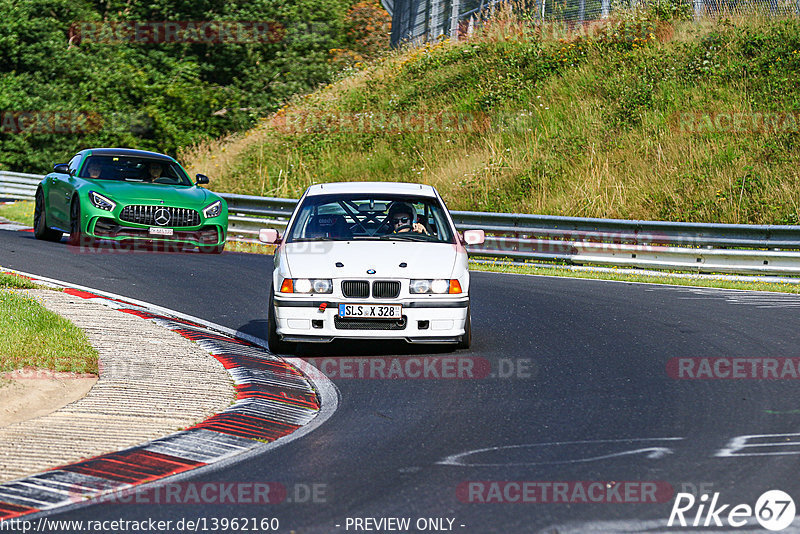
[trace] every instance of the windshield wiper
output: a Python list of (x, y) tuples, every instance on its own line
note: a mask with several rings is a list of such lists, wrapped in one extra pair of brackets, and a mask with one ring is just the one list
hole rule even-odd
[(392, 234), (388, 234), (380, 237), (380, 239), (390, 240), (392, 239), (407, 240), (416, 241), (421, 240), (418, 238), (423, 238), (423, 240), (427, 240), (428, 236), (424, 234), (409, 232), (403, 232), (405, 233)]

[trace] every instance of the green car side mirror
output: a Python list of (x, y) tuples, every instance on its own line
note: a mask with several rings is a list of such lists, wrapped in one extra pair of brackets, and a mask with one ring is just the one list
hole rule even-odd
[(209, 180), (208, 176), (207, 176), (203, 174), (197, 174), (196, 177), (196, 185), (199, 185), (208, 184), (210, 180)]

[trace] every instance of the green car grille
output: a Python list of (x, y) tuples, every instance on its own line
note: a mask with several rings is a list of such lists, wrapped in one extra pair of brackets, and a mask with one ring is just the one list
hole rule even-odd
[[(98, 218), (93, 230), (94, 235), (99, 238), (129, 238), (150, 240), (155, 237), (150, 235), (148, 229), (120, 226), (113, 218)], [(201, 227), (196, 230), (189, 230), (177, 231), (167, 238), (173, 241), (195, 241), (204, 244), (216, 244), (220, 239), (224, 239), (224, 232), (221, 236), (218, 227), (211, 225)]]
[(199, 213), (195, 210), (190, 209), (160, 206), (142, 205), (131, 205), (124, 207), (120, 215), (121, 220), (138, 224), (153, 226), (182, 227), (196, 226), (200, 224), (200, 218)]

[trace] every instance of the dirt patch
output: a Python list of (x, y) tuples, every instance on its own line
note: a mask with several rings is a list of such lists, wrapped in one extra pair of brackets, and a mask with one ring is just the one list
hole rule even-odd
[(0, 375), (0, 427), (46, 415), (82, 398), (88, 393), (97, 381), (97, 377), (92, 375), (71, 373), (60, 373), (48, 370), (36, 369), (22, 369)]

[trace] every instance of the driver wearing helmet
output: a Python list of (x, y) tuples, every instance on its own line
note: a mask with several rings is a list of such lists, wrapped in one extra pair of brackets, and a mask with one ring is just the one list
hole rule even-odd
[(158, 179), (162, 177), (163, 168), (160, 162), (156, 161), (149, 162), (148, 170), (148, 174), (145, 179), (145, 181), (150, 182), (154, 182)]
[(87, 170), (88, 176), (91, 179), (96, 179), (100, 178), (101, 172), (101, 166), (96, 161), (90, 160)]
[(404, 202), (393, 202), (388, 213), (388, 222), (391, 229), (392, 233), (414, 232), (419, 233), (429, 234), (424, 225), (418, 221), (416, 211), (411, 204)]

